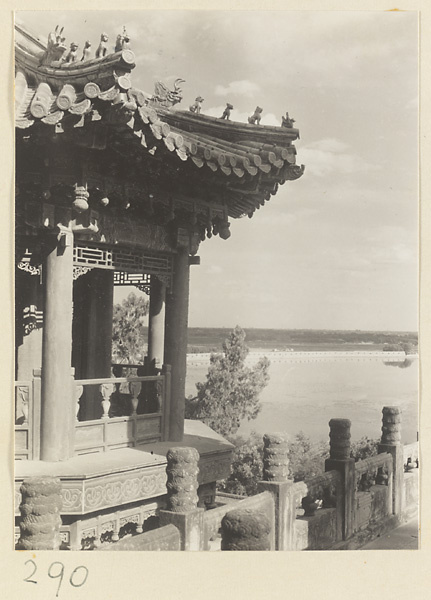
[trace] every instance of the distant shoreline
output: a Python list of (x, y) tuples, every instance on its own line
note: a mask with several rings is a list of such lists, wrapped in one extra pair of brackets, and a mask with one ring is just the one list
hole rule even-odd
[[(282, 360), (319, 359), (368, 359), (373, 359), (380, 358), (395, 362), (401, 362), (410, 359), (417, 359), (419, 354), (406, 354), (402, 351), (383, 351), (379, 350), (373, 351), (356, 351), (358, 350), (346, 351), (323, 350), (317, 351), (284, 351), (260, 349), (251, 349), (246, 360), (257, 360), (262, 357), (266, 356), (272, 361)], [(209, 361), (212, 352), (203, 352), (201, 353), (188, 353), (187, 358), (188, 362), (204, 362)]]

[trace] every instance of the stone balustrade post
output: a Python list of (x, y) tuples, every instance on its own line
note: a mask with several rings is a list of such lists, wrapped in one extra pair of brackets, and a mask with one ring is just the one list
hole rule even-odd
[(393, 484), (392, 488), (393, 498), (393, 514), (400, 515), (403, 509), (402, 503), (403, 491), (404, 470), (403, 449), (401, 442), (401, 409), (397, 406), (387, 406), (382, 409), (383, 418), (382, 419), (382, 432), (381, 441), (378, 447), (378, 453), (390, 453), (393, 458)]
[(350, 458), (350, 430), (351, 424), (350, 420), (346, 419), (335, 418), (330, 420), (329, 424), (330, 430), (330, 458), (325, 461), (325, 471), (335, 470), (341, 473), (342, 489), (342, 499), (341, 506), (337, 506), (338, 516), (342, 523), (342, 536), (344, 541), (353, 535), (354, 525), (354, 505), (355, 483), (355, 462), (353, 458)]
[(19, 549), (26, 550), (59, 550), (61, 542), (60, 535), (61, 518), (60, 511), (62, 506), (61, 483), (59, 478), (47, 477), (35, 477), (24, 480), (20, 489), (22, 500), (19, 508), (21, 513)]
[(296, 518), (295, 504), (293, 496), (293, 483), (289, 478), (289, 457), (288, 459), (289, 445), (287, 439), (280, 433), (264, 434), (263, 475), (264, 480), (259, 483), (259, 491), (269, 491), (272, 495), (274, 500), (275, 514), (275, 550), (294, 550), (295, 517)]
[(221, 551), (267, 551), (271, 549), (270, 537), (271, 529), (269, 518), (261, 511), (254, 509), (244, 509), (238, 508), (226, 513), (221, 522), (221, 533), (222, 537), (221, 546)]
[(203, 508), (198, 508), (198, 481), (197, 477), (199, 470), (198, 464), (199, 454), (196, 449), (188, 447), (175, 447), (168, 450), (167, 455), (167, 509), (160, 511), (160, 526), (171, 524), (176, 526), (180, 533), (182, 550), (203, 550), (204, 534)]

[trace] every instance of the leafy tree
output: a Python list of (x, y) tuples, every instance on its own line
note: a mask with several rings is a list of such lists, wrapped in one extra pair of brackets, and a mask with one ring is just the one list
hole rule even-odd
[[(261, 436), (253, 431), (249, 438), (245, 439), (240, 436), (229, 438), (235, 446), (231, 468), (231, 475), (225, 480), (219, 483), (219, 489), (225, 492), (248, 496), (258, 493), (258, 483), (263, 477), (263, 441)], [(327, 444), (322, 443), (314, 444), (303, 432), (299, 432), (289, 443), (289, 475), (292, 480), (297, 481), (307, 479), (324, 472), (324, 461), (329, 455)]]
[(316, 444), (311, 442), (310, 438), (300, 431), (289, 444), (289, 466), (291, 478), (295, 481), (301, 481), (324, 473), (324, 460), (329, 457), (329, 453), (328, 444), (321, 442)]
[(417, 351), (417, 346), (410, 342), (402, 342), (400, 345), (401, 349), (405, 352), (406, 355), (415, 354)]
[(119, 304), (115, 304), (113, 314), (113, 343), (112, 347), (113, 351), (113, 362), (134, 363), (143, 363), (147, 341), (146, 335), (145, 320), (149, 305), (148, 300), (132, 292)]
[(256, 418), (261, 409), (259, 395), (269, 380), (269, 360), (265, 357), (259, 360), (255, 366), (249, 368), (244, 364), (249, 351), (245, 343), (245, 332), (237, 325), (223, 344), (223, 354), (211, 354), (209, 368), (205, 382), (196, 383), (197, 396), (186, 399), (186, 418), (201, 420), (218, 433), (225, 436), (236, 434), (243, 419), (251, 420)]
[(261, 436), (253, 431), (248, 439), (238, 436), (229, 439), (235, 446), (231, 468), (231, 474), (228, 479), (218, 483), (219, 489), (224, 492), (249, 496), (258, 493), (258, 482), (262, 480), (263, 476), (263, 441)]
[(362, 460), (369, 457), (377, 455), (378, 451), (378, 445), (381, 441), (378, 439), (372, 439), (367, 436), (365, 436), (357, 441), (351, 444), (351, 457), (357, 461)]

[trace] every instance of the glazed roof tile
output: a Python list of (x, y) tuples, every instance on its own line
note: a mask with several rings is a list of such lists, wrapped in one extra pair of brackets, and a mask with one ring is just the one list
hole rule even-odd
[[(15, 100), (15, 121), (17, 129), (31, 130), (39, 122), (54, 129), (59, 134), (70, 128), (84, 128), (94, 121), (100, 121), (117, 132), (123, 138), (139, 143), (143, 153), (154, 151), (154, 144), (161, 144), (181, 162), (190, 162), (200, 169), (205, 166), (228, 181), (233, 194), (235, 181), (252, 178), (263, 182), (266, 200), (276, 192), (278, 184), (301, 177), (305, 167), (295, 165), (296, 150), (291, 143), (299, 137), (299, 131), (292, 127), (272, 127), (240, 123), (174, 109), (154, 97), (132, 86), (130, 74), (135, 66), (135, 56), (129, 48), (98, 58), (76, 62), (47, 61), (47, 47), (22, 27), (16, 27), (15, 53), (16, 61)], [(255, 209), (257, 203), (241, 202), (239, 198), (235, 217)]]

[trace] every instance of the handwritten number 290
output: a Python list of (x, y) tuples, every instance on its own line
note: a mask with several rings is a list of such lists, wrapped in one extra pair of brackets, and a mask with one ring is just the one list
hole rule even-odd
[[(70, 585), (77, 588), (82, 586), (86, 582), (88, 575), (88, 569), (84, 566), (77, 566), (70, 575), (69, 581)], [(58, 587), (57, 589), (56, 596), (57, 598), (63, 581), (64, 573), (64, 564), (55, 560), (49, 567), (48, 572), (48, 576), (53, 579), (59, 579)], [(36, 579), (31, 579), (37, 570), (37, 564), (31, 559), (24, 564), (31, 563), (33, 566), (33, 571), (23, 580), (27, 582), (37, 584)]]

